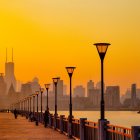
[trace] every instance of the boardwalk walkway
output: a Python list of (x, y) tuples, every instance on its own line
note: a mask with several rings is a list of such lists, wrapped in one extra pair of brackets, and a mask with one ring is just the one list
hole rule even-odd
[(18, 117), (16, 120), (13, 115), (14, 114), (8, 113), (0, 113), (0, 140), (68, 140), (68, 137), (50, 128), (43, 128), (45, 127), (41, 124), (38, 125), (40, 126), (36, 126), (34, 122), (30, 122), (24, 117), (18, 116)]

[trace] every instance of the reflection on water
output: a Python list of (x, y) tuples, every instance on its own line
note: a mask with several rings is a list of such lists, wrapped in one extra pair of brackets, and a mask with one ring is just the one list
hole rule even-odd
[[(136, 126), (140, 126), (140, 114), (136, 114), (138, 113), (135, 111), (106, 111), (105, 115), (106, 119), (110, 121), (111, 124), (116, 125), (127, 127)], [(86, 118), (91, 121), (97, 122), (100, 117), (100, 112), (98, 111), (73, 111), (73, 114), (74, 118)], [(65, 115), (67, 117), (69, 113), (68, 111), (58, 111), (58, 114), (61, 115)], [(52, 110), (51, 113), (54, 113)]]

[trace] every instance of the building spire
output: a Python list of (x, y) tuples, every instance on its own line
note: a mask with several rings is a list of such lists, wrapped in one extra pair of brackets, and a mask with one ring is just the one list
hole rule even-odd
[(7, 47), (6, 49), (6, 64), (7, 62)]
[(12, 49), (12, 63), (13, 61), (13, 47)]

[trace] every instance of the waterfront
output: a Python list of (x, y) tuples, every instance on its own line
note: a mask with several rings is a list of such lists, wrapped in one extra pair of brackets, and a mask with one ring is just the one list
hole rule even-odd
[[(111, 124), (116, 125), (117, 125), (130, 128), (132, 126), (140, 126), (140, 114), (137, 113), (137, 111), (106, 111), (106, 116), (105, 118), (110, 121)], [(73, 114), (74, 118), (86, 118), (91, 121), (97, 122), (100, 117), (100, 112), (98, 111), (73, 111)], [(69, 113), (68, 111), (58, 111), (58, 114), (61, 115), (65, 115), (67, 117)], [(53, 111), (50, 112), (53, 113)]]

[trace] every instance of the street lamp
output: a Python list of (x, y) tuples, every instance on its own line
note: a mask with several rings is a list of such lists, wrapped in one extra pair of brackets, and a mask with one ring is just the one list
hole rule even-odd
[(36, 91), (37, 99), (37, 116), (36, 121), (36, 125), (38, 125), (38, 99), (39, 91)]
[(71, 85), (72, 81), (72, 77), (74, 70), (76, 67), (66, 67), (66, 69), (68, 73), (70, 80), (70, 98), (69, 111), (69, 138), (72, 138), (72, 117), (73, 119), (72, 112), (72, 83)]
[(42, 93), (44, 92), (44, 88), (40, 88), (41, 96), (41, 116), (42, 114)]
[(104, 120), (105, 119), (104, 106), (105, 106), (104, 103), (104, 78), (103, 71), (104, 73), (103, 68), (103, 66), (104, 58), (106, 54), (108, 47), (110, 44), (108, 43), (96, 43), (93, 45), (95, 45), (98, 51), (101, 61), (101, 105), (100, 103), (101, 107), (101, 120)]
[(105, 128), (106, 126), (107, 128), (107, 123), (109, 123), (105, 118), (105, 109), (104, 94), (104, 75), (103, 66), (104, 58), (106, 54), (108, 47), (110, 44), (108, 43), (96, 43), (93, 45), (95, 45), (99, 54), (101, 62), (101, 96), (100, 111), (101, 115), (98, 124), (99, 122), (99, 128), (98, 126), (99, 132), (98, 130), (99, 135), (98, 133), (99, 137), (99, 140), (104, 140), (106, 138), (107, 132)]
[(55, 88), (55, 108), (54, 121), (54, 129), (56, 129), (56, 125), (57, 113), (57, 84), (60, 79), (59, 77), (55, 77), (57, 78), (53, 78), (52, 77)]
[(47, 98), (46, 102), (47, 100), (46, 105), (46, 110), (48, 111), (49, 110), (48, 103), (48, 92), (50, 85), (51, 84), (45, 84), (45, 86), (47, 93)]

